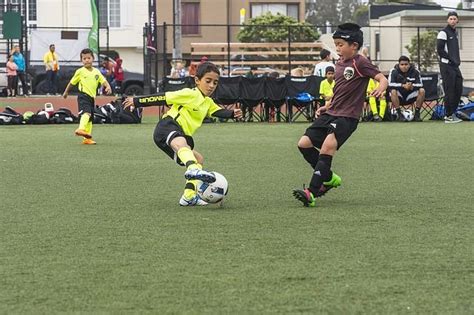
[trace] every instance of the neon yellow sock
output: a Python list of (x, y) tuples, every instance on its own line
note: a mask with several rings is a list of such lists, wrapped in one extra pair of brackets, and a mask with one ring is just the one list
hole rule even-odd
[(383, 118), (386, 110), (387, 104), (385, 97), (384, 95), (380, 100), (380, 111), (379, 115), (382, 119)]
[(88, 134), (92, 134), (92, 122), (91, 120), (86, 124), (86, 128), (85, 129)]
[(376, 103), (376, 98), (374, 97), (369, 97), (369, 102), (372, 113), (374, 115), (378, 114)]
[(194, 154), (191, 149), (187, 147), (182, 147), (184, 148), (179, 149), (177, 153), (177, 154), (180, 159), (187, 167), (187, 169), (196, 169), (194, 168), (202, 169), (201, 165), (197, 163), (197, 159), (195, 158)]
[(87, 127), (86, 126), (90, 120), (90, 114), (86, 113), (85, 113), (81, 115), (79, 126), (79, 129), (86, 130)]

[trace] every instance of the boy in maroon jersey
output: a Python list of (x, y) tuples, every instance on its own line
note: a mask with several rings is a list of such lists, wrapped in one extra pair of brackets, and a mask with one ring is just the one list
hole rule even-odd
[(316, 113), (317, 118), (300, 139), (297, 146), (304, 158), (313, 167), (313, 174), (308, 188), (292, 190), (294, 197), (306, 206), (314, 207), (316, 198), (322, 196), (330, 189), (341, 185), (341, 178), (331, 170), (332, 159), (336, 152), (352, 134), (356, 130), (365, 99), (367, 86), (371, 77), (381, 84), (370, 94), (375, 97), (380, 97), (387, 88), (388, 82), (384, 75), (366, 58), (358, 54), (358, 50), (363, 46), (363, 34), (358, 24), (346, 23), (339, 26), (333, 36), (337, 52), (340, 57), (336, 65), (334, 94), (330, 104), (320, 107)]

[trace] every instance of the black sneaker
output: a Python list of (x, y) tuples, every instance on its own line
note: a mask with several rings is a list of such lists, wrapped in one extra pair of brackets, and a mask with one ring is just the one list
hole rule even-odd
[(415, 111), (415, 112), (414, 116), (413, 121), (417, 122), (421, 122), (423, 121), (421, 117), (420, 118), (420, 113), (419, 111)]

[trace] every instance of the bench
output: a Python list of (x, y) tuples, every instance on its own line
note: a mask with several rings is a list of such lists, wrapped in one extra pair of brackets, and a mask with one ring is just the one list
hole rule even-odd
[[(229, 65), (233, 66), (272, 65), (285, 66), (291, 63), (302, 65), (309, 65), (313, 66), (319, 62), (319, 58), (320, 50), (324, 48), (324, 44), (320, 42), (266, 43), (239, 43), (235, 42), (227, 43), (191, 43), (191, 56), (195, 59), (199, 59), (204, 56), (211, 57), (213, 63), (222, 66)], [(265, 56), (268, 60), (264, 59), (260, 60), (251, 60), (253, 56)], [(231, 57), (240, 56), (240, 60), (229, 60), (229, 54)], [(295, 58), (290, 58), (293, 56), (298, 56)]]

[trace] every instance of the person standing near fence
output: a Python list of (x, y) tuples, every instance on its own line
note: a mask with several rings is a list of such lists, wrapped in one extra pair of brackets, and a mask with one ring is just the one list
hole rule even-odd
[(16, 95), (17, 75), (17, 66), (14, 62), (13, 59), (13, 55), (8, 55), (8, 60), (6, 64), (7, 80), (7, 96), (10, 97), (15, 97)]
[[(23, 95), (26, 96), (28, 95), (28, 87), (26, 77), (26, 72), (25, 59), (20, 50), (20, 46), (18, 45), (14, 45), (12, 52), (13, 58), (14, 63), (17, 65), (17, 79), (21, 82), (22, 86)], [(18, 83), (17, 86), (16, 94), (19, 95), (18, 91), (19, 89)]]
[(462, 93), (463, 85), (463, 79), (462, 74), (459, 68), (461, 62), (460, 57), (458, 35), (456, 28), (459, 21), (457, 12), (452, 11), (448, 13), (447, 20), (448, 25), (438, 33), (437, 40), (437, 52), (439, 56), (439, 62), (440, 70), (443, 81), (443, 86), (445, 94), (444, 101), (446, 114), (444, 118), (444, 123), (457, 123), (463, 121), (454, 114), (459, 104)]
[(50, 44), (48, 52), (47, 51), (44, 56), (43, 59), (45, 65), (46, 75), (46, 80), (47, 84), (46, 86), (48, 94), (57, 94), (57, 83), (58, 79), (57, 77), (59, 69), (59, 62), (58, 57), (55, 51), (55, 44)]

